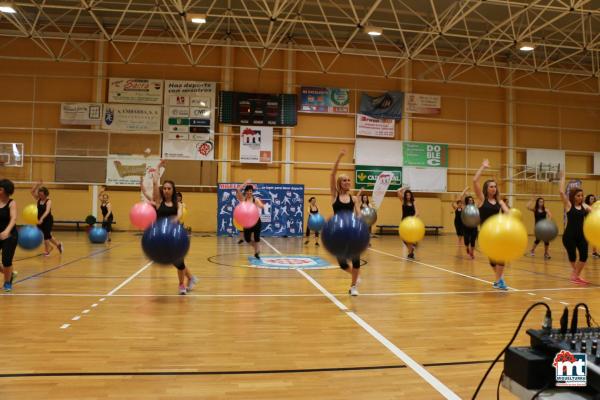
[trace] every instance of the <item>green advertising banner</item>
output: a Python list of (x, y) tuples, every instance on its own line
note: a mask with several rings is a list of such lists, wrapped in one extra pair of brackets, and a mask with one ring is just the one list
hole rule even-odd
[(381, 172), (390, 172), (394, 174), (394, 178), (388, 189), (389, 190), (398, 190), (402, 185), (402, 167), (371, 166), (357, 165), (355, 168), (355, 186), (358, 190), (362, 188), (371, 190), (373, 189), (378, 177)]
[(448, 144), (409, 142), (403, 142), (403, 166), (426, 167), (435, 167), (448, 168)]

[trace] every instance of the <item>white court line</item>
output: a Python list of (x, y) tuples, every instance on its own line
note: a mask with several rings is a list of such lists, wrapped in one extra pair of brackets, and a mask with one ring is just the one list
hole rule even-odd
[[(461, 399), (455, 393), (435, 377), (429, 373), (426, 369), (415, 361), (386, 338), (356, 314), (350, 310), (334, 296), (325, 289), (313, 278), (301, 269), (295, 270), (306, 278), (312, 284), (325, 296), (336, 305), (339, 309), (343, 311), (360, 326), (396, 356), (400, 359), (409, 367), (419, 375), (441, 394), (447, 399), (457, 400)], [(267, 245), (273, 249), (277, 253), (281, 255), (281, 253), (267, 241), (263, 239)]]
[[(154, 262), (150, 261), (124, 281), (108, 293), (107, 292), (106, 297), (111, 296), (119, 290), (126, 285), (150, 266)], [(104, 298), (102, 298), (98, 301), (104, 301)]]
[(78, 314), (76, 317), (75, 315), (72, 319), (72, 321), (76, 321), (80, 319), (80, 317)]
[(71, 325), (69, 324), (64, 324), (59, 328), (61, 329), (65, 329), (69, 327)]
[(561, 300), (560, 304), (564, 304), (563, 305), (567, 306), (570, 304), (566, 302), (562, 302)]

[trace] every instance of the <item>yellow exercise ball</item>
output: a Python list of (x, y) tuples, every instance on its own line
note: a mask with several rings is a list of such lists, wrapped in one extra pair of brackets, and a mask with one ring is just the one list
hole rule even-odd
[(233, 224), (236, 229), (241, 232), (242, 231), (245, 229), (234, 219), (233, 220)]
[(425, 227), (423, 222), (417, 217), (412, 216), (406, 218), (402, 220), (399, 226), (399, 233), (401, 238), (404, 242), (413, 244), (418, 242), (424, 238), (425, 232)]
[(595, 202), (591, 205), (592, 210), (595, 211), (600, 210), (600, 200)]
[(188, 212), (187, 208), (185, 207), (183, 207), (182, 210), (182, 214), (179, 220), (180, 223), (184, 223), (185, 219), (187, 218)]
[(489, 258), (497, 262), (508, 262), (517, 259), (523, 255), (527, 246), (528, 240), (527, 230), (523, 224), (518, 218), (508, 215), (499, 214), (491, 217), (482, 225), (478, 238), (481, 250)]
[(509, 212), (509, 216), (512, 216), (519, 219), (520, 220), (522, 220), (522, 214), (520, 210), (516, 208), (511, 208)]
[(585, 237), (589, 243), (596, 247), (600, 247), (600, 211), (597, 209), (586, 216), (583, 228)]
[(24, 208), (22, 212), (22, 216), (26, 224), (33, 225), (37, 225), (38, 221), (38, 212), (37, 205), (35, 204), (29, 204)]

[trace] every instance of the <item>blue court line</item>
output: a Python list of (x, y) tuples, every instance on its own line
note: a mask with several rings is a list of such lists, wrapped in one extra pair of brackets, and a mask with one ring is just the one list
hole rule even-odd
[(113, 246), (87, 255), (71, 261), (61, 264), (57, 266), (41, 272), (37, 273), (16, 281), (13, 283), (14, 285), (39, 276), (43, 275), (47, 273), (61, 268), (82, 260), (108, 251), (119, 246)]

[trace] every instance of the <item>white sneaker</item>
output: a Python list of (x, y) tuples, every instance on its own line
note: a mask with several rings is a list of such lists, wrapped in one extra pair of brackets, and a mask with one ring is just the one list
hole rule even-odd
[(359, 293), (356, 286), (351, 286), (350, 291), (349, 289), (349, 294), (352, 296), (358, 296), (359, 294)]
[(182, 295), (186, 295), (187, 291), (186, 292), (186, 287), (183, 285), (179, 285), (179, 294)]
[(187, 291), (191, 291), (198, 282), (198, 278), (194, 276), (192, 276), (192, 277), (188, 282)]

